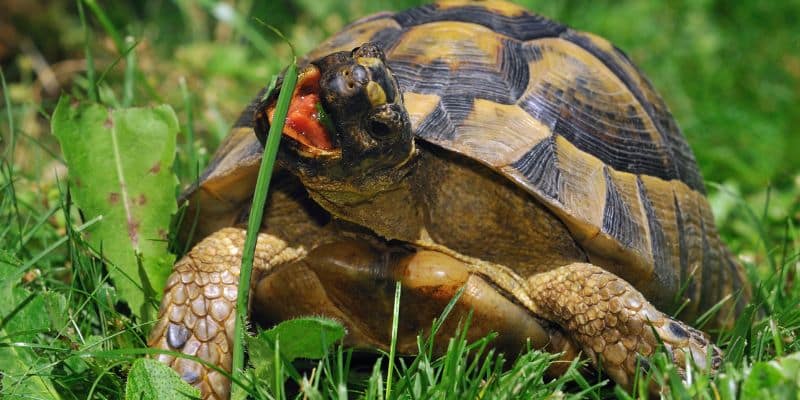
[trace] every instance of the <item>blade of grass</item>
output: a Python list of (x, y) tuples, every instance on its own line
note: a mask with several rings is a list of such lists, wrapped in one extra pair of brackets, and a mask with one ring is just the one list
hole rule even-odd
[(17, 249), (20, 250), (32, 239), (39, 229), (47, 223), (49, 218), (53, 216), (56, 212), (60, 210), (60, 206), (58, 205), (52, 207), (47, 211), (41, 214), (34, 223), (33, 226), (30, 227), (25, 235), (20, 238), (20, 241), (17, 246)]
[(273, 47), (258, 31), (248, 24), (246, 19), (242, 18), (240, 14), (230, 5), (226, 3), (209, 0), (200, 0), (199, 3), (211, 13), (216, 18), (222, 22), (230, 25), (251, 43), (260, 52), (265, 55), (274, 54)]
[[(262, 221), (264, 207), (284, 123), (293, 91), (297, 78), (297, 67), (295, 57), (285, 73), (282, 89), (278, 97), (272, 125), (271, 125), (263, 154), (251, 207), (242, 258), (237, 298), (236, 319), (234, 339), (233, 366), (233, 375), (238, 378), (243, 374), (244, 360), (244, 347), (243, 349), (245, 319), (249, 295), (249, 287), (257, 235)], [(239, 392), (240, 387), (232, 387), (234, 392)]]
[(280, 350), (280, 341), (278, 336), (275, 341), (274, 360), (274, 380), (273, 395), (275, 399), (283, 399), (283, 377), (282, 368), (283, 363), (281, 359)]
[(10, 146), (6, 150), (7, 154), (6, 157), (10, 164), (14, 166), (14, 160), (16, 141), (15, 129), (9, 95), (4, 72), (1, 66), (0, 69), (0, 82), (2, 85), (2, 91), (4, 95), (4, 103), (8, 120), (9, 136)]
[(87, 25), (82, 0), (76, 0), (77, 6), (82, 27), (84, 31), (84, 42), (86, 62), (86, 66), (88, 85), (88, 95), (91, 100), (95, 102), (99, 101), (99, 95), (96, 80), (96, 73), (94, 69), (93, 54), (91, 49), (92, 37), (92, 31)]
[[(128, 53), (133, 51), (139, 44), (141, 42), (133, 40), (130, 46), (125, 49), (107, 66), (99, 76), (96, 81), (96, 85), (101, 86), (104, 81), (106, 77), (119, 63), (123, 58), (127, 57)], [(138, 75), (136, 69), (133, 74)]]
[(129, 50), (125, 56), (126, 60), (123, 93), (123, 99), (122, 104), (124, 107), (128, 107), (132, 105), (134, 101), (134, 88), (136, 65), (135, 41), (132, 37), (128, 36), (125, 40), (126, 45)]
[[(40, 253), (29, 260), (18, 269), (22, 272), (27, 271), (31, 267), (48, 254), (69, 240), (69, 236), (63, 236), (40, 252)], [(81, 225), (74, 230), (77, 232), (82, 232), (102, 219), (102, 214), (92, 219)]]
[(393, 315), (391, 335), (390, 349), (386, 382), (386, 394), (385, 398), (388, 400), (391, 399), (392, 379), (393, 375), (396, 347), (399, 319), (399, 314), (401, 291), (401, 283), (397, 281), (396, 286), (394, 301)]
[[(11, 202), (15, 216), (18, 234), (18, 240), (21, 240), (23, 236), (23, 227), (22, 218), (17, 200), (16, 189), (14, 185), (14, 157), (16, 150), (16, 136), (13, 116), (9, 94), (5, 77), (3, 70), (0, 67), (0, 82), (3, 94), (5, 107), (6, 108), (10, 139), (10, 146), (8, 150), (7, 158), (8, 162), (3, 170), (7, 170), (7, 175), (6, 179), (8, 183), (8, 189), (10, 193)], [(1, 167), (6, 163), (1, 163), (0, 166)]]
[(118, 52), (122, 53), (126, 47), (124, 44), (122, 37), (116, 29), (108, 16), (97, 3), (95, 0), (82, 0), (92, 12), (108, 35), (111, 37), (114, 42)]

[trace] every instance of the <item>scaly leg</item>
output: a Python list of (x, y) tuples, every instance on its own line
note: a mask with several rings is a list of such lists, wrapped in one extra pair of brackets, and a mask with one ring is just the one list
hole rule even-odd
[[(159, 321), (151, 332), (148, 345), (153, 348), (175, 351), (198, 357), (230, 372), (232, 359), (232, 340), (234, 333), (237, 291), (245, 230), (240, 228), (226, 228), (218, 231), (201, 241), (184, 257), (175, 264), (173, 272), (168, 280), (158, 317)], [(229, 399), (230, 382), (224, 375), (188, 359), (162, 354), (156, 358), (177, 371), (183, 379), (198, 388), (205, 399)], [(266, 270), (277, 265), (299, 259), (305, 255), (302, 249), (290, 248), (285, 242), (271, 235), (259, 233), (254, 260), (254, 269)]]
[(721, 351), (708, 341), (703, 333), (658, 311), (632, 285), (613, 274), (592, 264), (575, 263), (528, 278), (530, 295), (535, 305), (534, 312), (541, 317), (556, 323), (564, 329), (567, 335), (578, 343), (586, 354), (596, 363), (600, 361), (604, 370), (619, 384), (629, 389), (633, 383), (638, 356), (650, 357), (660, 343), (657, 334), (681, 372), (689, 355), (700, 368), (716, 370), (721, 362)]

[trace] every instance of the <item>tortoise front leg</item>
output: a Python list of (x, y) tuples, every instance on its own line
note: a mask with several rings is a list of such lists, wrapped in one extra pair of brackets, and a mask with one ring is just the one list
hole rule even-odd
[(600, 361), (604, 370), (619, 384), (627, 388), (632, 387), (638, 356), (650, 357), (660, 344), (657, 335), (681, 372), (689, 355), (700, 368), (716, 370), (721, 362), (721, 352), (716, 346), (708, 341), (703, 333), (658, 311), (642, 294), (626, 281), (595, 265), (583, 263), (575, 263), (528, 278), (530, 295), (537, 315), (560, 325), (571, 338), (576, 341), (595, 363)]
[[(151, 332), (148, 343), (149, 347), (174, 351), (198, 357), (231, 372), (232, 351), (237, 293), (242, 252), (246, 231), (240, 228), (226, 228), (213, 233), (195, 246), (189, 253), (176, 263), (166, 286), (158, 317), (159, 321)], [(177, 371), (185, 381), (199, 388), (204, 399), (229, 399), (230, 380), (220, 373), (188, 359), (161, 354), (157, 358)], [(303, 250), (289, 247), (285, 242), (271, 235), (259, 233), (254, 260), (254, 269), (267, 270), (274, 266), (301, 258), (304, 254)]]

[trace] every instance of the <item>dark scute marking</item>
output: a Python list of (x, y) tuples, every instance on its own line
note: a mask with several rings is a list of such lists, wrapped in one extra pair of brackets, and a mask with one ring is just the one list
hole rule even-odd
[[(616, 100), (609, 98), (601, 98), (602, 94), (591, 91), (589, 79), (597, 79), (588, 74), (575, 76), (565, 88), (545, 82), (530, 91), (519, 103), (522, 108), (580, 149), (597, 157), (605, 163), (618, 171), (655, 176), (668, 180), (676, 178), (671, 171), (665, 150), (661, 144), (653, 142), (639, 117), (619, 109), (609, 109), (600, 105), (614, 105)], [(597, 99), (589, 103), (582, 99)]]
[(436, 107), (420, 124), (415, 135), (422, 138), (435, 143), (447, 142), (452, 141), (456, 134), (456, 128), (467, 116), (473, 107), (473, 99), (468, 97), (458, 96), (447, 96), (441, 98), (440, 102)]
[[(617, 61), (614, 56), (597, 47), (589, 38), (575, 31), (567, 30), (560, 37), (580, 46), (604, 63), (628, 88), (649, 116), (667, 147), (668, 154), (666, 154), (668, 163), (660, 173), (629, 171), (635, 173), (644, 173), (666, 179), (679, 179), (698, 192), (705, 193), (705, 189), (692, 152), (672, 116), (660, 98), (656, 95), (659, 104), (650, 103), (636, 82)], [(633, 69), (639, 73), (650, 92), (656, 93), (647, 79), (643, 77), (638, 69), (620, 49), (614, 47), (614, 53), (630, 65)]]
[(450, 64), (444, 60), (435, 60), (428, 64), (421, 64), (413, 59), (388, 58), (389, 65), (397, 79), (402, 91), (426, 94), (436, 94), (442, 97), (480, 98), (503, 104), (514, 104), (522, 96), (528, 84), (530, 74), (521, 43), (505, 40), (497, 45), (502, 49), (498, 65), (477, 63), (467, 58), (460, 60), (457, 68), (451, 68)]
[(566, 30), (565, 26), (538, 15), (534, 15), (527, 13), (517, 16), (511, 17), (495, 13), (488, 9), (478, 6), (466, 6), (439, 10), (434, 4), (411, 9), (395, 14), (394, 19), (405, 28), (427, 23), (442, 21), (455, 21), (479, 24), (496, 32), (518, 40), (523, 41), (546, 37), (556, 37)]
[(522, 57), (525, 60), (526, 64), (535, 61), (539, 61), (543, 58), (541, 46), (535, 43), (526, 43), (522, 45), (521, 51)]
[(641, 71), (630, 59), (625, 52), (615, 46), (614, 49), (615, 53), (635, 70), (641, 76), (642, 84), (646, 89), (655, 96), (655, 101), (649, 103), (650, 109), (652, 113), (654, 123), (661, 132), (666, 132), (666, 137), (672, 151), (673, 161), (682, 180), (690, 187), (704, 195), (705, 193), (705, 188), (702, 176), (699, 171), (694, 155), (689, 145), (664, 101), (657, 93), (651, 82), (643, 75)]
[(678, 323), (674, 322), (671, 322), (668, 324), (670, 332), (676, 337), (680, 339), (685, 339), (689, 338), (689, 333), (682, 327)]
[[(530, 79), (529, 64), (530, 60), (537, 58), (536, 52), (523, 44), (515, 41), (503, 40), (501, 59), (501, 69), (509, 90), (508, 99), (512, 102), (516, 103), (524, 93), (527, 88)], [(541, 59), (541, 52), (537, 57)]]
[(660, 287), (667, 291), (672, 290), (671, 295), (674, 295), (676, 289), (674, 281), (670, 275), (674, 275), (674, 271), (669, 264), (669, 257), (666, 251), (667, 245), (664, 233), (654, 208), (648, 196), (646, 188), (640, 177), (637, 176), (637, 186), (642, 205), (644, 209), (650, 232), (651, 245), (654, 264), (654, 273)]
[(182, 348), (192, 333), (183, 325), (179, 325), (174, 323), (170, 323), (167, 332), (167, 341), (170, 347), (178, 350)]
[(603, 170), (604, 172), (606, 187), (606, 195), (602, 231), (608, 234), (626, 247), (633, 247), (634, 242), (642, 235), (637, 224), (632, 220), (630, 210), (628, 206), (622, 198), (615, 183), (609, 173), (608, 167), (604, 166)]
[(555, 152), (555, 146), (554, 137), (552, 136), (540, 142), (511, 165), (514, 168), (524, 175), (531, 184), (548, 197), (552, 199), (558, 199), (561, 176), (557, 163)]
[(680, 287), (682, 288), (686, 285), (685, 293), (680, 294), (685, 297), (693, 292), (693, 281), (686, 283), (689, 278), (690, 280), (688, 268), (688, 251), (685, 234), (686, 235), (684, 224), (682, 211), (676, 194), (673, 191), (673, 198), (676, 222), (676, 227), (678, 235), (679, 256), (680, 270)]

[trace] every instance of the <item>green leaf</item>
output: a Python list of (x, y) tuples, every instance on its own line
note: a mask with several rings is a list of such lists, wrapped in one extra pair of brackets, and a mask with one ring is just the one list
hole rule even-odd
[(198, 389), (191, 386), (181, 379), (179, 375), (173, 370), (167, 366), (155, 360), (142, 358), (135, 361), (128, 375), (125, 392), (125, 400), (134, 400), (165, 399), (163, 400), (198, 398), (200, 394)]
[(111, 262), (110, 273), (121, 299), (126, 299), (134, 313), (146, 320), (150, 319), (151, 306), (146, 303), (156, 304), (175, 257), (167, 251), (167, 235), (171, 216), (176, 210), (175, 190), (177, 181), (172, 171), (178, 127), (177, 117), (171, 107), (165, 105), (149, 108), (130, 108), (110, 110), (100, 104), (76, 102), (63, 95), (52, 117), (52, 131), (59, 141), (69, 168), (72, 193), (86, 220), (101, 215), (103, 220), (86, 231), (86, 239), (95, 250)]
[(332, 345), (343, 338), (346, 332), (343, 326), (338, 322), (332, 319), (321, 317), (304, 317), (282, 322), (271, 329), (262, 332), (256, 337), (246, 336), (250, 358), (256, 377), (267, 382), (271, 382), (274, 371), (275, 350), (277, 341), (282, 360), (289, 362), (298, 358), (321, 359), (327, 354)]
[[(47, 376), (50, 372), (52, 363), (50, 359), (37, 353), (26, 345), (40, 342), (39, 333), (62, 328), (65, 321), (63, 312), (66, 308), (66, 301), (62, 295), (53, 292), (33, 293), (20, 286), (22, 276), (24, 271), (19, 268), (19, 263), (5, 252), (0, 252), (0, 327), (0, 371), (2, 371), (2, 382), (0, 396), (5, 399), (46, 398), (59, 399), (60, 396)], [(53, 310), (62, 309), (61, 316), (53, 319)]]
[(742, 385), (742, 398), (779, 399), (800, 398), (800, 353), (793, 353), (793, 354), (774, 360), (766, 362), (758, 362), (753, 365), (750, 372)]
[(274, 343), (280, 340), (280, 350), (282, 357), (288, 361), (293, 361), (298, 358), (320, 359), (325, 356), (332, 345), (345, 336), (345, 329), (340, 323), (330, 318), (318, 317), (304, 317), (285, 321), (272, 328), (261, 333), (258, 338), (265, 341), (274, 347)]

